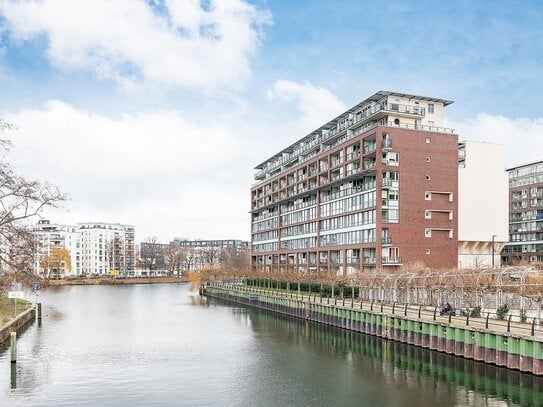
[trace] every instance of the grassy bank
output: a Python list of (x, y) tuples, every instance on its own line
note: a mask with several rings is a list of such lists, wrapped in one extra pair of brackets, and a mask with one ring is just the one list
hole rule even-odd
[(67, 280), (52, 280), (48, 281), (48, 285), (53, 286), (82, 285), (118, 285), (141, 284), (177, 283), (189, 281), (185, 277), (181, 276), (182, 277), (171, 276), (173, 277), (162, 277), (140, 278), (86, 278)]
[(13, 299), (10, 299), (6, 296), (0, 296), (0, 327), (15, 317), (15, 313), (19, 314), (30, 307), (31, 303), (25, 300), (21, 299), (16, 299), (17, 303), (15, 308), (15, 303)]

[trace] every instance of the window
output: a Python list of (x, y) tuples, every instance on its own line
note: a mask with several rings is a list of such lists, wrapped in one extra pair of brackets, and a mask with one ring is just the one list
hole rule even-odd
[(426, 256), (427, 255), (431, 254), (431, 250), (430, 249), (426, 249), (425, 252)]
[(398, 126), (400, 125), (400, 121), (397, 117), (395, 120), (394, 118), (394, 124)]
[(431, 176), (427, 174), (425, 177), (425, 178), (427, 181), (431, 180)]
[(429, 103), (428, 106), (428, 113), (430, 114), (434, 114), (434, 105), (433, 103)]
[(432, 235), (431, 229), (425, 228), (424, 235), (425, 233), (425, 237), (431, 237)]
[(425, 142), (428, 144), (432, 143), (431, 142), (431, 138), (426, 138)]
[(431, 219), (432, 215), (431, 217), (432, 213), (431, 210), (425, 210), (425, 219)]
[(425, 192), (425, 200), (431, 200), (432, 195), (431, 192)]
[(431, 162), (431, 156), (426, 156), (426, 162), (429, 163)]

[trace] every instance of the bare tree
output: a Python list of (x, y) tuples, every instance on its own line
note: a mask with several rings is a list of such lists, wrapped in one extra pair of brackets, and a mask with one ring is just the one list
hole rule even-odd
[(165, 265), (168, 270), (170, 275), (172, 275), (176, 272), (178, 278), (180, 275), (181, 269), (184, 262), (186, 262), (186, 254), (187, 250), (183, 247), (175, 244), (176, 243), (170, 243), (165, 250), (164, 257)]
[(148, 272), (148, 277), (150, 278), (154, 272), (164, 266), (164, 248), (156, 236), (147, 236), (144, 242), (141, 243), (140, 254), (142, 265), (144, 269), (147, 268)]
[(187, 247), (185, 248), (184, 249), (184, 256), (183, 267), (186, 272), (190, 272), (191, 270), (194, 266), (196, 255), (195, 249), (191, 247)]
[[(25, 276), (33, 276), (33, 270), (37, 250), (36, 241), (34, 237), (27, 227), (30, 220), (38, 216), (45, 208), (56, 207), (67, 198), (56, 186), (33, 180), (28, 180), (16, 174), (7, 160), (7, 156), (12, 144), (7, 140), (0, 140), (0, 274), (11, 274), (20, 280)], [(0, 119), (0, 132), (14, 129), (14, 127)]]
[(208, 247), (204, 247), (201, 251), (201, 255), (202, 259), (205, 264), (213, 266), (220, 258), (222, 253), (222, 249), (220, 247), (214, 246), (206, 246)]

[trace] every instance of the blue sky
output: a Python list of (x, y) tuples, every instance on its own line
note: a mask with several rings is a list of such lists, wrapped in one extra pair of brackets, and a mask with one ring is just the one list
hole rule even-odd
[(53, 0), (20, 2), (7, 0), (0, 7), (0, 82), (0, 116), (15, 123), (18, 129), (7, 136), (16, 142), (11, 158), (23, 174), (60, 184), (71, 197), (64, 211), (48, 215), (58, 222), (115, 221), (135, 224), (139, 238), (154, 234), (165, 241), (174, 236), (197, 238), (249, 238), (249, 191), (254, 166), (351, 105), (382, 89), (439, 97), (456, 101), (446, 110), (447, 126), (457, 128), (461, 138), (501, 143), (505, 150), (505, 167), (543, 158), (543, 76), (543, 6), (538, 1), (457, 1), (453, 2), (411, 1), (264, 1), (132, 0), (80, 2)]

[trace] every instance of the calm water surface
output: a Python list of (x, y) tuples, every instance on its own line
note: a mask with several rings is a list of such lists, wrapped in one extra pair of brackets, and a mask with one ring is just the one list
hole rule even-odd
[(421, 406), (519, 405), (534, 406), (543, 404), (543, 384), (540, 379), (408, 346), (209, 299), (202, 299), (185, 285), (111, 286), (60, 287), (42, 294), (40, 300), (44, 305), (43, 323), (30, 326), (19, 339), (19, 361), (12, 372), (8, 350), (0, 352), (0, 406)]

